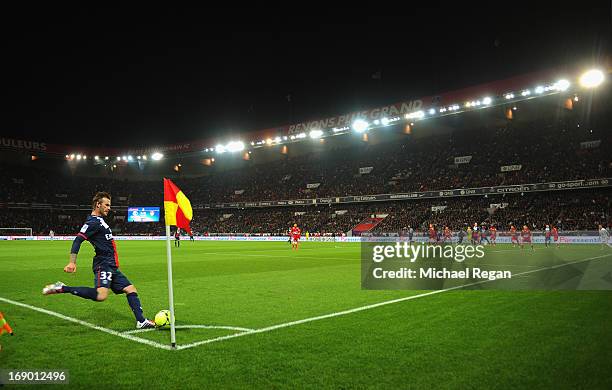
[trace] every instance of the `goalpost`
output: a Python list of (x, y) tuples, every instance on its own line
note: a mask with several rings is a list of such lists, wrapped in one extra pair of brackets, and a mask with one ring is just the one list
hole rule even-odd
[(26, 228), (4, 227), (0, 227), (0, 236), (32, 236), (32, 228), (26, 227)]

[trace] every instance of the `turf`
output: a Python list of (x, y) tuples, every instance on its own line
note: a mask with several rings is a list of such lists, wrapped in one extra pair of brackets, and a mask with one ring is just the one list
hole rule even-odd
[[(612, 291), (460, 291), (450, 291), (358, 312), (173, 351), (155, 348), (1, 301), (0, 307), (15, 330), (15, 337), (1, 336), (0, 369), (69, 369), (71, 387), (130, 387), (154, 385), (175, 388), (227, 387), (236, 388), (488, 388), (530, 387), (535, 388), (612, 388), (612, 336), (609, 326), (612, 321)], [(294, 253), (286, 242), (183, 242), (180, 248), (173, 248), (175, 302), (178, 325), (228, 326), (258, 329), (421, 293), (417, 291), (361, 290), (360, 251), (359, 244), (305, 243)], [(0, 241), (0, 297), (32, 305), (120, 332), (134, 329), (134, 319), (124, 296), (113, 296), (101, 304), (66, 295), (41, 296), (43, 285), (60, 280), (70, 285), (92, 286), (91, 247), (83, 245), (76, 276), (61, 272), (68, 259), (69, 242), (44, 242)], [(160, 241), (120, 241), (118, 245), (122, 270), (138, 289), (146, 315), (168, 307), (165, 243)], [(548, 265), (552, 258), (572, 261), (610, 254), (597, 261), (612, 263), (612, 249), (586, 245), (557, 249), (540, 246), (532, 253), (500, 245), (486, 250), (488, 263), (514, 264), (518, 272)], [(177, 342), (181, 345), (232, 334), (238, 331), (221, 329), (178, 329)], [(165, 344), (169, 343), (169, 331), (158, 330), (134, 335)]]

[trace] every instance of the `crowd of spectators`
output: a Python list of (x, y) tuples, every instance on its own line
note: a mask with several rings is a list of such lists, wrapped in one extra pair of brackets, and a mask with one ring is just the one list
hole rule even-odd
[[(282, 159), (262, 164), (254, 163), (243, 169), (210, 173), (204, 176), (186, 179), (177, 178), (176, 182), (189, 196), (193, 205), (232, 202), (314, 198), (478, 187), (612, 177), (612, 138), (604, 132), (593, 134), (537, 122), (513, 128), (480, 129), (458, 132), (415, 140), (408, 137), (401, 142), (390, 142), (371, 145), (366, 143), (350, 149), (329, 150)], [(114, 205), (122, 201), (126, 204), (160, 204), (162, 196), (159, 181), (131, 181), (113, 178), (91, 178), (49, 174), (42, 169), (21, 168), (17, 171), (11, 166), (0, 167), (0, 202), (83, 204), (98, 188), (112, 192)], [(598, 146), (589, 148), (580, 147), (583, 141), (601, 140)], [(455, 157), (471, 156), (469, 163), (455, 164)], [(501, 166), (521, 166), (517, 171), (501, 172)], [(360, 174), (360, 168), (373, 167), (368, 174)], [(317, 188), (307, 188), (308, 184), (320, 183)]]
[[(208, 204), (219, 203), (346, 196), (535, 183), (612, 177), (612, 138), (605, 131), (592, 133), (558, 123), (539, 121), (510, 127), (473, 129), (417, 139), (406, 137), (400, 142), (364, 143), (357, 147), (322, 151), (264, 163), (253, 163), (244, 169), (209, 173), (202, 177), (176, 178), (176, 182), (189, 197), (194, 208), (194, 230), (200, 234), (213, 233), (283, 234), (289, 225), (296, 223), (313, 232), (336, 233), (349, 231), (363, 219), (373, 214), (388, 214), (373, 232), (400, 232), (410, 226), (419, 230), (429, 223), (445, 225), (457, 230), (464, 224), (484, 221), (506, 227), (510, 223), (539, 225), (556, 222), (564, 229), (592, 229), (597, 222), (610, 222), (610, 190), (566, 191), (508, 196), (502, 200), (480, 197), (326, 206), (232, 209), (205, 208)], [(86, 205), (97, 190), (110, 191), (116, 217), (111, 222), (116, 232), (133, 234), (164, 234), (160, 225), (127, 223), (121, 216), (127, 206), (162, 205), (161, 181), (129, 180), (125, 178), (89, 177), (55, 173), (46, 169), (2, 164), (0, 171), (0, 227), (32, 227), (37, 234), (47, 234), (50, 229), (59, 234), (71, 234), (77, 231), (88, 212)], [(471, 156), (470, 162), (455, 164), (455, 157)], [(502, 202), (508, 205), (493, 212), (489, 205)], [(502, 173), (501, 166), (521, 166), (516, 170)], [(447, 206), (442, 212), (431, 212), (431, 206)], [(360, 168), (371, 167), (370, 173), (360, 173)], [(317, 188), (306, 188), (309, 183), (321, 183)], [(582, 142), (595, 141), (586, 147)]]
[[(517, 194), (490, 197), (476, 196), (471, 197), (343, 204), (324, 206), (258, 208), (214, 210), (210, 209), (195, 209), (191, 227), (196, 235), (219, 234), (261, 234), (284, 235), (289, 227), (296, 223), (305, 232), (338, 235), (349, 232), (364, 219), (374, 216), (385, 217), (370, 233), (385, 233), (402, 234), (411, 227), (417, 231), (425, 231), (430, 223), (439, 227), (448, 226), (454, 231), (476, 223), (497, 226), (499, 231), (507, 230), (511, 224), (518, 226), (527, 225), (539, 231), (547, 224), (553, 224), (563, 231), (574, 230), (595, 230), (600, 223), (606, 226), (612, 224), (612, 189), (596, 190), (575, 190)], [(31, 227), (34, 234), (47, 235), (51, 229), (57, 234), (76, 234), (90, 210), (35, 209), (0, 209), (0, 227)], [(107, 219), (115, 234), (154, 235), (165, 235), (163, 221), (159, 223), (127, 223), (125, 217), (125, 210), (115, 209)], [(445, 207), (442, 211), (432, 211), (432, 207), (437, 209)]]

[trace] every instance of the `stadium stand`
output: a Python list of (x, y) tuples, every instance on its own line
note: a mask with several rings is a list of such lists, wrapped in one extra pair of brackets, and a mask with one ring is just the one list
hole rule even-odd
[[(134, 224), (124, 222), (126, 206), (162, 205), (161, 177), (170, 176), (189, 197), (194, 208), (193, 230), (198, 234), (285, 234), (287, 227), (296, 222), (305, 231), (323, 234), (361, 234), (401, 234), (409, 227), (421, 232), (431, 223), (456, 230), (475, 222), (497, 225), (499, 230), (507, 229), (510, 223), (518, 225), (528, 224), (537, 229), (546, 224), (556, 224), (563, 230), (594, 229), (598, 223), (610, 226), (611, 190), (607, 183), (612, 176), (612, 138), (609, 133), (609, 119), (598, 120), (595, 115), (590, 119), (596, 126), (581, 127), (580, 115), (558, 110), (551, 114), (533, 115), (524, 120), (475, 121), (475, 125), (463, 116), (448, 120), (459, 125), (450, 128), (404, 134), (391, 127), (387, 133), (396, 132), (394, 137), (373, 142), (355, 142), (344, 144), (332, 140), (307, 146), (302, 153), (278, 155), (274, 158), (257, 160), (264, 150), (233, 168), (214, 165), (187, 175), (174, 172), (132, 178), (115, 172), (88, 172), (86, 167), (78, 168), (67, 161), (33, 161), (12, 163), (7, 156), (0, 167), (0, 227), (31, 227), (36, 234), (48, 234), (49, 229), (58, 234), (74, 234), (89, 210), (88, 201), (97, 190), (109, 191), (113, 197), (114, 216), (112, 223), (114, 232), (124, 234), (163, 234), (162, 224)], [(589, 189), (570, 189), (485, 196), (435, 197), (428, 199), (376, 202), (369, 199), (331, 205), (278, 207), (242, 207), (247, 202), (252, 202), (376, 195), (544, 183), (598, 179), (605, 184)], [(382, 214), (387, 216), (361, 229), (365, 219)], [(198, 166), (198, 156), (184, 164)], [(241, 202), (234, 207), (227, 206), (232, 202)]]

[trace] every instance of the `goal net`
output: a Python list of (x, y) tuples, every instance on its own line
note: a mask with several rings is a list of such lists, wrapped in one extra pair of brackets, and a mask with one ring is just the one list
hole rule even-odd
[(26, 227), (27, 228), (5, 227), (0, 227), (0, 236), (32, 236), (32, 228)]

